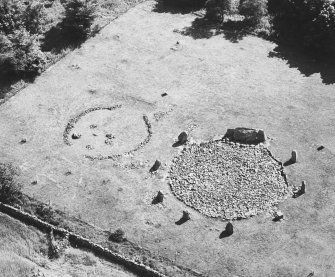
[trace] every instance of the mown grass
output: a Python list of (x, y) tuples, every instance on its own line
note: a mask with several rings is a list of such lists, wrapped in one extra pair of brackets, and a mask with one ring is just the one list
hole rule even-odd
[[(66, 3), (71, 2), (71, 0), (52, 0), (48, 1), (44, 0), (38, 0), (44, 5), (45, 11), (44, 25), (42, 26), (43, 32), (39, 41), (41, 50), (46, 55), (46, 65), (40, 68), (40, 73), (59, 60), (74, 49), (80, 46), (86, 39), (73, 40), (73, 36), (65, 34), (60, 28), (65, 18), (64, 9)], [(101, 30), (106, 25), (121, 14), (125, 12), (130, 8), (137, 4), (146, 1), (144, 0), (90, 0), (88, 2), (95, 6), (94, 20), (91, 23), (90, 32), (87, 37), (93, 36)], [(36, 75), (34, 72), (33, 74), (21, 72), (20, 74), (7, 74), (4, 76), (0, 77), (0, 105), (28, 84), (34, 81)]]

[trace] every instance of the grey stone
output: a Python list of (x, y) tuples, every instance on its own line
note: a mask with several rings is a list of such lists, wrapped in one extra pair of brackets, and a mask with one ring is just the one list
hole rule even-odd
[(186, 221), (189, 220), (190, 220), (190, 213), (187, 211), (183, 211), (183, 214), (182, 219)]
[(227, 138), (233, 141), (241, 143), (253, 144), (257, 144), (265, 141), (266, 137), (264, 131), (262, 130), (253, 129), (249, 128), (236, 128), (234, 129), (228, 129), (225, 135), (225, 138)]
[(155, 198), (155, 202), (158, 203), (162, 203), (164, 199), (164, 194), (160, 191), (159, 190)]
[(187, 133), (185, 132), (183, 132), (179, 134), (178, 138), (178, 142), (181, 144), (185, 144), (187, 141)]
[(81, 136), (81, 134), (77, 133), (73, 133), (72, 135), (72, 139), (79, 139)]
[(225, 229), (225, 235), (228, 236), (232, 235), (233, 233), (233, 226), (231, 222), (228, 222)]
[(297, 151), (295, 150), (293, 150), (291, 154), (291, 161), (294, 163), (296, 163), (298, 158)]
[(161, 165), (161, 162), (157, 160), (156, 160), (154, 164), (149, 171), (152, 173), (153, 172), (157, 171)]

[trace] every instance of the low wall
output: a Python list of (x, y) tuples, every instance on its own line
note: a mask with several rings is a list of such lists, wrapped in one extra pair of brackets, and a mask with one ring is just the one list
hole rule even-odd
[(96, 255), (109, 261), (118, 263), (124, 266), (131, 271), (144, 277), (166, 277), (165, 275), (160, 273), (145, 265), (134, 261), (99, 245), (79, 235), (61, 228), (56, 227), (39, 219), (35, 216), (29, 214), (20, 210), (9, 205), (4, 204), (0, 202), (0, 212), (4, 213), (27, 224), (35, 227), (44, 232), (49, 232), (52, 230), (56, 233), (64, 235), (69, 234), (69, 241), (72, 246), (80, 248), (89, 250)]

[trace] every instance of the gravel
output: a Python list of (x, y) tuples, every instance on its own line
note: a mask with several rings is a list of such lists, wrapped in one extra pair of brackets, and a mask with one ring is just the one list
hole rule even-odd
[(274, 158), (269, 150), (263, 145), (246, 145), (230, 142), (227, 140), (218, 140), (205, 143), (188, 145), (182, 152), (181, 155), (175, 158), (171, 167), (169, 176), (171, 189), (175, 196), (189, 206), (210, 217), (216, 217), (230, 220), (249, 217), (270, 209), (287, 197), (292, 192), (288, 185), (282, 164)]

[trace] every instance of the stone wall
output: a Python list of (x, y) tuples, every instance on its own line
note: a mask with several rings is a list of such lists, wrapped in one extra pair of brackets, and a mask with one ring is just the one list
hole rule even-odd
[(29, 214), (20, 210), (9, 205), (4, 204), (0, 202), (0, 212), (4, 213), (29, 225), (33, 226), (44, 232), (50, 232), (52, 229), (55, 234), (68, 235), (70, 244), (74, 247), (90, 250), (92, 252), (96, 255), (112, 262), (118, 263), (123, 265), (131, 271), (144, 277), (166, 277), (165, 275), (160, 273), (145, 265), (132, 260), (99, 245), (79, 235), (61, 228), (56, 227), (39, 219), (35, 216)]

